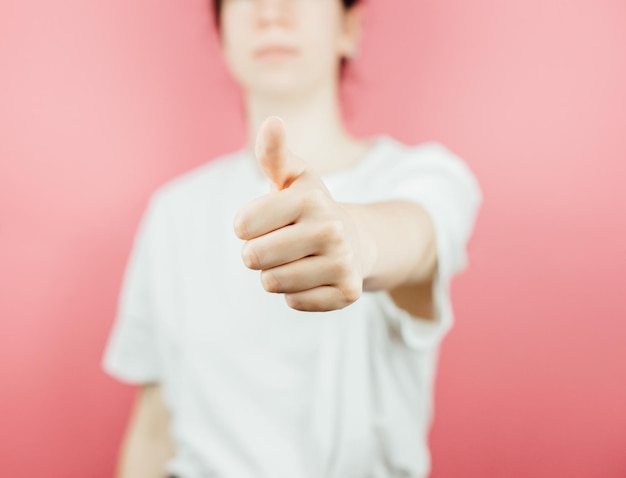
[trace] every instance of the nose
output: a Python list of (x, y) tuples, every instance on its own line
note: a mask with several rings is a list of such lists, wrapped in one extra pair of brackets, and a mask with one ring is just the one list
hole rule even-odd
[(259, 24), (264, 25), (279, 23), (279, 24), (287, 22), (290, 14), (290, 10), (292, 6), (292, 0), (256, 0), (257, 13), (256, 11)]

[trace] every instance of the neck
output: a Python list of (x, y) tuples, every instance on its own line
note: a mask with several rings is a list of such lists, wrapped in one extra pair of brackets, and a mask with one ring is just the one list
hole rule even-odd
[(357, 160), (363, 145), (350, 135), (345, 128), (342, 120), (336, 87), (331, 85), (302, 94), (286, 96), (268, 95), (249, 91), (244, 98), (248, 131), (247, 150), (253, 156), (257, 132), (265, 117), (272, 115), (280, 116), (285, 122), (287, 146), (289, 150), (304, 160), (322, 175), (348, 166)]

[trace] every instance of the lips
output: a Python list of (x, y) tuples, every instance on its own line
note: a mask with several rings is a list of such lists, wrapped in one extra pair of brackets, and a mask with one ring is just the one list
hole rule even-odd
[(269, 45), (258, 49), (254, 52), (256, 57), (280, 57), (293, 55), (297, 53), (297, 50), (294, 48), (282, 45)]

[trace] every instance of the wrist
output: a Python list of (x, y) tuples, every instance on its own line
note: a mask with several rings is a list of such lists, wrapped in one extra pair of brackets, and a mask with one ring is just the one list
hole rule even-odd
[(340, 204), (348, 216), (354, 228), (354, 248), (363, 281), (364, 282), (372, 276), (378, 256), (378, 250), (370, 224), (367, 207), (366, 205), (350, 204)]

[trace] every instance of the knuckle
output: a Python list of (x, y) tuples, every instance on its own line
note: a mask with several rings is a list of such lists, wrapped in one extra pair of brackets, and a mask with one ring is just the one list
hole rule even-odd
[(351, 271), (351, 267), (349, 261), (344, 257), (334, 262), (332, 266), (332, 270), (333, 274), (337, 277), (344, 277), (348, 275)]
[(318, 209), (323, 208), (326, 204), (327, 198), (325, 192), (319, 189), (311, 189), (305, 193), (303, 199), (303, 204), (306, 209)]
[(353, 281), (353, 282), (345, 284), (341, 290), (345, 300), (350, 304), (357, 301), (361, 297), (362, 289), (361, 285)]
[(324, 243), (329, 244), (336, 246), (340, 245), (343, 241), (344, 237), (344, 228), (343, 224), (340, 220), (336, 219), (325, 222), (323, 226), (320, 229), (320, 233), (321, 239)]

